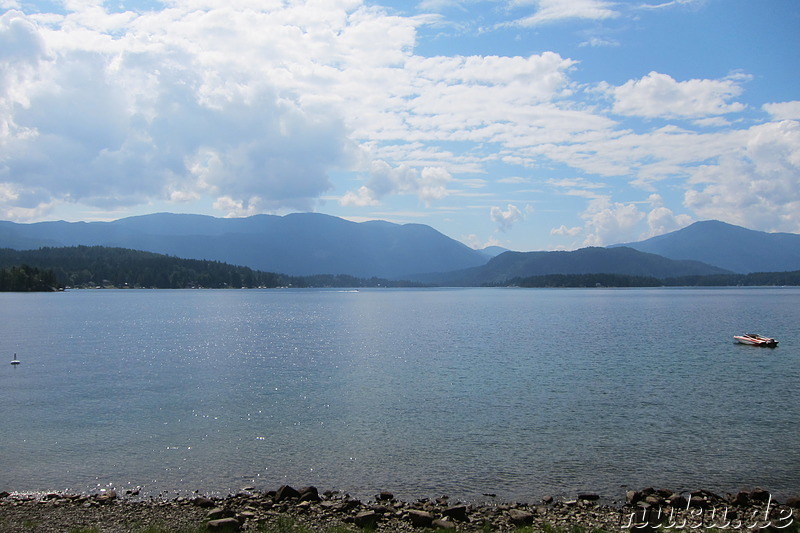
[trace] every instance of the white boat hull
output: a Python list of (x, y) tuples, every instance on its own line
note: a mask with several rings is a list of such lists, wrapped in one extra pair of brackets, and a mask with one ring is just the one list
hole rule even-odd
[(778, 343), (775, 339), (761, 336), (754, 334), (744, 334), (746, 335), (734, 336), (734, 339), (738, 342), (742, 344), (757, 346), (776, 347)]

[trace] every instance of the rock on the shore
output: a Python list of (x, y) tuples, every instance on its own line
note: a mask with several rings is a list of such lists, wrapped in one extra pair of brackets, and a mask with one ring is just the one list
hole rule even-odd
[(410, 509), (407, 514), (409, 521), (416, 527), (428, 527), (433, 523), (434, 517), (431, 513), (422, 510)]
[(532, 524), (534, 519), (534, 514), (528, 511), (517, 509), (510, 509), (508, 512), (511, 522), (516, 526), (526, 526)]
[(232, 517), (227, 518), (223, 518), (215, 520), (212, 520), (207, 523), (207, 529), (212, 532), (239, 532), (241, 525), (240, 527), (239, 521)]
[(282, 502), (291, 499), (299, 499), (301, 495), (299, 491), (288, 485), (282, 485), (277, 491), (274, 498), (275, 502)]
[(302, 502), (317, 502), (321, 501), (318, 490), (315, 486), (308, 486), (302, 488), (298, 490), (299, 496), (299, 500)]
[(196, 497), (190, 501), (195, 505), (199, 507), (207, 508), (211, 508), (215, 506), (214, 501), (208, 498), (204, 497)]
[(234, 517), (235, 513), (231, 510), (220, 507), (215, 507), (207, 513), (207, 519), (212, 521), (221, 519), (226, 518)]
[(365, 528), (374, 529), (381, 515), (373, 511), (364, 511), (359, 513), (355, 516), (353, 520), (354, 524), (363, 529)]
[(452, 530), (456, 530), (456, 524), (453, 522), (443, 518), (441, 519), (434, 519), (431, 524), (431, 526), (437, 529)]
[(390, 501), (394, 499), (394, 494), (390, 492), (386, 491), (382, 491), (377, 495), (375, 497), (377, 502), (378, 501)]
[(466, 505), (459, 505), (446, 508), (442, 512), (442, 516), (449, 518), (462, 522), (467, 522), (469, 521), (467, 509)]

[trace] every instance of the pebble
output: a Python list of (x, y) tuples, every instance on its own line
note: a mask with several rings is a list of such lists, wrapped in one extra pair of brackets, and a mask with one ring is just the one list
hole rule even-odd
[(93, 495), (76, 495), (52, 493), (36, 497), (0, 491), (0, 521), (4, 533), (52, 533), (93, 528), (106, 533), (129, 533), (132, 522), (141, 525), (141, 530), (169, 525), (171, 529), (196, 529), (203, 526), (210, 531), (257, 531), (265, 526), (288, 518), (312, 531), (324, 531), (341, 524), (349, 531), (369, 530), (377, 532), (412, 532), (430, 528), (467, 532), (510, 531), (519, 526), (531, 526), (537, 531), (547, 524), (571, 530), (576, 527), (613, 531), (629, 528), (632, 533), (659, 529), (654, 517), (668, 516), (670, 508), (684, 513), (697, 512), (694, 516), (713, 516), (707, 509), (726, 509), (729, 517), (768, 517), (773, 527), (800, 522), (800, 497), (790, 497), (782, 504), (760, 489), (722, 496), (702, 490), (685, 493), (647, 488), (622, 495), (624, 503), (612, 505), (601, 504), (602, 497), (593, 493), (581, 493), (568, 500), (558, 501), (549, 496), (536, 505), (502, 502), (467, 504), (443, 497), (406, 502), (396, 500), (392, 493), (384, 491), (375, 496), (374, 501), (364, 502), (328, 490), (321, 495), (314, 486), (300, 489), (284, 486), (275, 491), (259, 492), (253, 488), (225, 498), (194, 497), (144, 501), (124, 498), (111, 491)]

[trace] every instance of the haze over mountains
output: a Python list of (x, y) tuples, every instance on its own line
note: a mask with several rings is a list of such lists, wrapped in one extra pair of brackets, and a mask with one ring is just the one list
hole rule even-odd
[(502, 284), (512, 279), (553, 274), (583, 274), (604, 273), (664, 279), (669, 277), (700, 276), (731, 273), (724, 269), (696, 261), (686, 260), (673, 260), (657, 255), (638, 251), (627, 247), (611, 248), (589, 247), (573, 251), (535, 252), (506, 252), (492, 259), (485, 265), (454, 272), (418, 275), (409, 278), (413, 281), (442, 285), (463, 286), (471, 286), (489, 284)]
[(359, 277), (397, 278), (420, 272), (450, 271), (485, 264), (488, 256), (440, 233), (428, 226), (419, 224), (400, 225), (382, 221), (355, 223), (336, 217), (313, 213), (300, 213), (283, 216), (259, 215), (246, 218), (216, 218), (210, 216), (162, 213), (121, 219), (110, 222), (46, 222), (31, 224), (0, 223), (0, 248), (28, 249), (76, 245), (121, 247), (171, 255), (188, 259), (203, 259), (220, 261), (264, 271), (296, 275), (331, 274), (346, 274)]
[(416, 224), (399, 225), (383, 221), (355, 223), (340, 218), (314, 213), (301, 213), (282, 216), (262, 215), (232, 219), (162, 213), (122, 219), (110, 222), (46, 222), (30, 224), (0, 222), (0, 248), (27, 249), (81, 245), (119, 247), (166, 254), (181, 258), (214, 260), (264, 271), (300, 276), (318, 274), (343, 274), (367, 278), (409, 279), (440, 284), (467, 285), (502, 282), (513, 278), (555, 274), (607, 273), (661, 278), (699, 275), (800, 270), (800, 235), (759, 232), (715, 221), (699, 222), (681, 230), (640, 242), (603, 248), (587, 248), (570, 252), (505, 252), (501, 249), (474, 250), (426, 225)]
[(695, 223), (682, 229), (639, 242), (615, 245), (624, 246), (674, 259), (686, 259), (700, 261), (739, 273), (792, 271), (800, 269), (800, 235), (788, 233), (769, 233), (752, 230), (714, 220)]

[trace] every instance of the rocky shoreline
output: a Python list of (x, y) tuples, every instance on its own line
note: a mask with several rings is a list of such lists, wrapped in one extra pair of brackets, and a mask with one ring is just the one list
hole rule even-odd
[(25, 532), (58, 533), (82, 532), (123, 533), (171, 531), (295, 531), (286, 525), (293, 524), (312, 532), (345, 531), (406, 532), (432, 530), (475, 532), (513, 531), (527, 527), (531, 530), (572, 531), (577, 526), (586, 530), (629, 531), (726, 529), (800, 532), (800, 498), (794, 496), (778, 503), (768, 491), (759, 489), (720, 496), (704, 490), (682, 493), (652, 488), (627, 492), (624, 504), (608, 505), (601, 503), (598, 494), (578, 494), (574, 499), (557, 501), (547, 496), (538, 504), (511, 503), (468, 504), (452, 501), (447, 496), (410, 502), (398, 501), (391, 492), (381, 492), (370, 501), (364, 502), (336, 492), (320, 492), (314, 487), (295, 488), (283, 486), (273, 491), (259, 492), (252, 488), (224, 498), (180, 497), (170, 500), (139, 500), (135, 492), (119, 495), (111, 490), (90, 495), (54, 493), (36, 495), (0, 492), (0, 531), (7, 533)]

